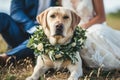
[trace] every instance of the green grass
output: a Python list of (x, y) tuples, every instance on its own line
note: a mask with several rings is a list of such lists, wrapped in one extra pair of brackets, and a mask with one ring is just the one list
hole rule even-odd
[(116, 12), (118, 13), (111, 13), (106, 16), (108, 25), (115, 29), (116, 29), (120, 30), (120, 11)]

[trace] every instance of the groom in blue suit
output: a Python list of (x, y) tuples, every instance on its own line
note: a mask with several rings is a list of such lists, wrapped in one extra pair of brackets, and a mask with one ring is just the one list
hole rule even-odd
[(36, 16), (40, 13), (47, 8), (51, 6), (55, 6), (57, 0), (13, 0), (11, 1), (10, 16), (4, 13), (0, 13), (0, 32), (6, 41), (12, 48), (13, 49), (9, 51), (5, 54), (0, 55), (0, 64), (5, 63), (6, 59), (10, 56), (16, 56), (16, 60), (19, 61), (17, 60), (23, 59), (27, 57), (29, 57), (33, 59), (34, 59), (34, 57), (33, 50), (30, 49), (26, 47), (26, 45), (31, 34), (33, 34), (33, 33), (36, 29), (36, 27), (35, 26), (39, 24), (36, 21)]

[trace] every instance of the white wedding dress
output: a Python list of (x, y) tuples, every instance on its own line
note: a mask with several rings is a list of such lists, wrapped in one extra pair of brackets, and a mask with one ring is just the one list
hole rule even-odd
[[(91, 27), (87, 29), (86, 36), (87, 34), (87, 39), (85, 45), (85, 46), (81, 52), (81, 56), (86, 63), (89, 67), (94, 67), (98, 68), (99, 67), (103, 67), (105, 69), (120, 69), (120, 31), (116, 30), (115, 30), (110, 27), (104, 22), (105, 23), (99, 24), (95, 24), (91, 26)], [(62, 0), (62, 6), (72, 10), (78, 14), (81, 18), (80, 24), (78, 25), (80, 25), (89, 21), (93, 16), (94, 12), (92, 2), (92, 0)], [(76, 2), (74, 6), (71, 1), (77, 1), (77, 4)]]

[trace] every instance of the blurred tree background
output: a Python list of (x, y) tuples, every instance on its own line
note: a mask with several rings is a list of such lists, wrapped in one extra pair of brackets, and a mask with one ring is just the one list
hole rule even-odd
[(120, 9), (118, 12), (112, 13), (107, 14), (106, 17), (108, 25), (113, 28), (116, 29), (120, 30)]

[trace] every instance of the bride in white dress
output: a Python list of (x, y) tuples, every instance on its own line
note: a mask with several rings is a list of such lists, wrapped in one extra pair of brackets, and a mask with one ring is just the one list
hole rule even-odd
[(85, 62), (88, 66), (94, 68), (94, 67), (97, 68), (102, 66), (105, 70), (108, 69), (120, 69), (120, 31), (115, 30), (108, 26), (105, 22), (105, 15), (104, 11), (103, 0), (62, 0), (62, 6), (72, 10), (78, 14), (81, 18), (80, 24), (79, 25), (83, 28), (87, 30), (86, 35), (87, 35), (87, 39), (85, 45), (85, 46), (81, 52), (81, 56)]

